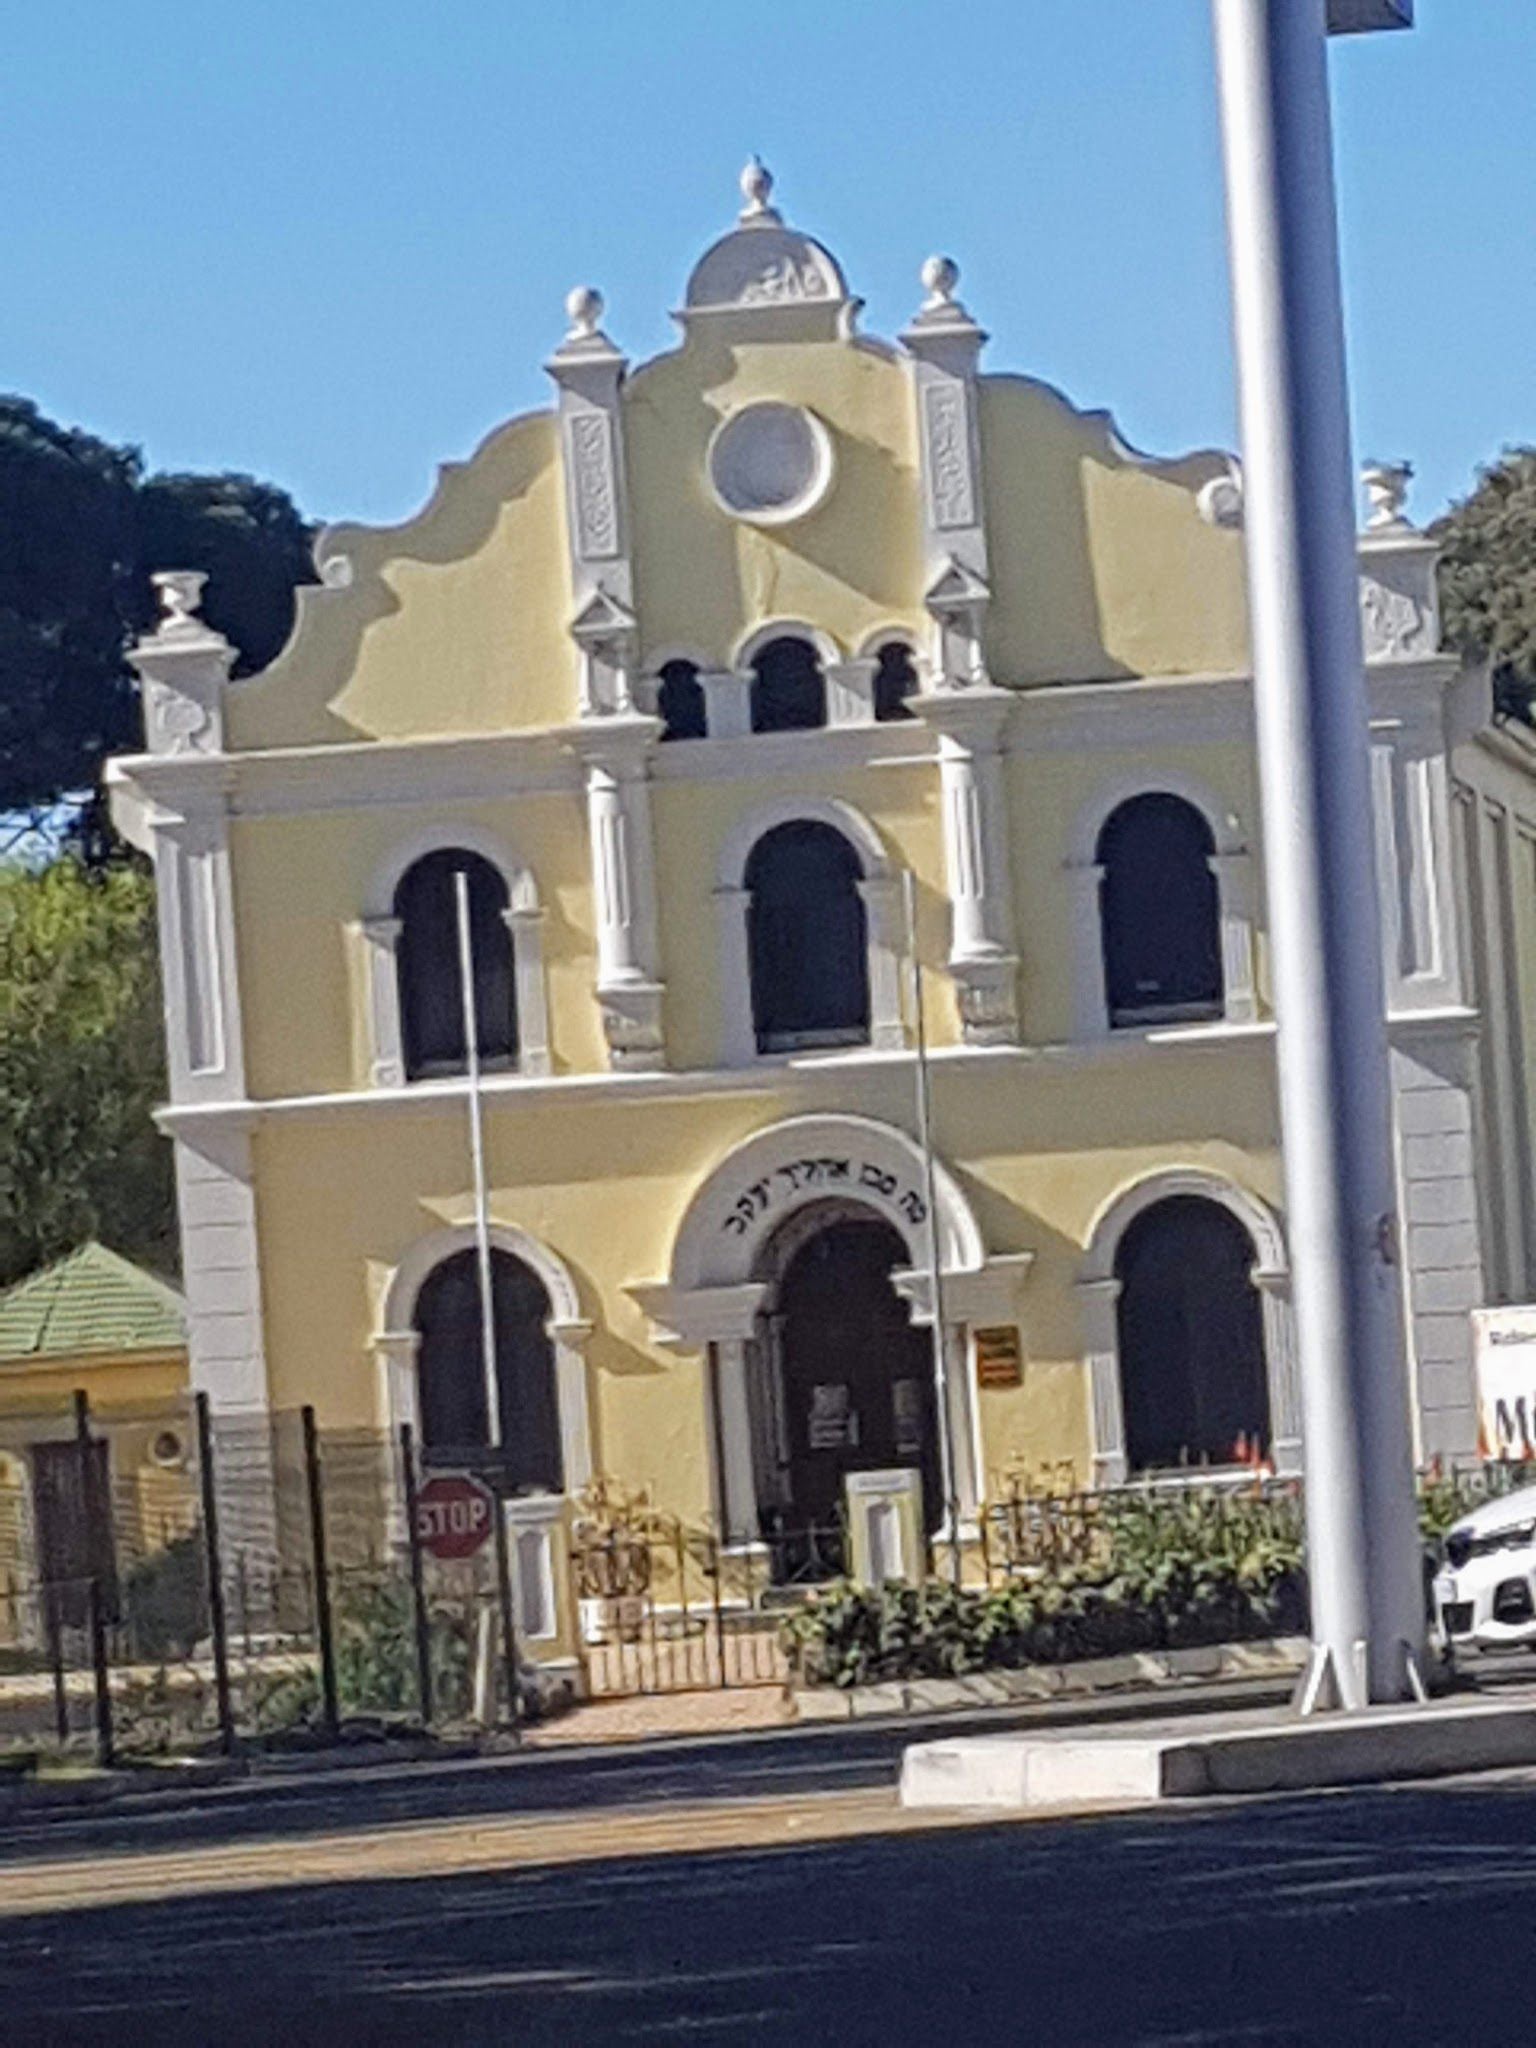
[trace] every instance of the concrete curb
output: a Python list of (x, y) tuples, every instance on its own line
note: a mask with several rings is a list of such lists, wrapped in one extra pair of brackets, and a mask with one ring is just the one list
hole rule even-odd
[(800, 1721), (841, 1721), (976, 1708), (1028, 1701), (1067, 1698), (1126, 1690), (1149, 1690), (1223, 1679), (1290, 1676), (1304, 1668), (1309, 1645), (1305, 1637), (1284, 1638), (1133, 1654), (1061, 1664), (982, 1672), (959, 1677), (894, 1681), (843, 1690), (827, 1687), (800, 1689), (790, 1695)]

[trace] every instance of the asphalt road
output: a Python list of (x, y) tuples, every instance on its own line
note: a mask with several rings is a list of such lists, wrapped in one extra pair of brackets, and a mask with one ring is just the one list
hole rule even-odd
[(1536, 1777), (1512, 1775), (1471, 1785), (1331, 1795), (1068, 1823), (1024, 1823), (797, 1848), (679, 1856), (441, 1880), (357, 1883), (10, 1919), (0, 1935), (0, 2009), (6, 2039), (30, 2043), (434, 2043), (946, 2043), (1114, 2044), (1520, 2042), (1533, 2036), (1527, 1960), (1536, 1912)]
[(968, 1715), (946, 1714), (881, 1722), (812, 1724), (744, 1734), (538, 1751), (462, 1760), (281, 1772), (199, 1789), (159, 1787), (124, 1796), (108, 1808), (35, 1807), (0, 1818), (0, 1866), (41, 1856), (75, 1857), (90, 1853), (200, 1846), (483, 1815), (545, 1814), (670, 1802), (813, 1794), (894, 1784), (902, 1748), (929, 1732), (950, 1735), (1073, 1721), (1101, 1723), (1281, 1702), (1290, 1686), (1243, 1680), (1171, 1691), (1024, 1704)]

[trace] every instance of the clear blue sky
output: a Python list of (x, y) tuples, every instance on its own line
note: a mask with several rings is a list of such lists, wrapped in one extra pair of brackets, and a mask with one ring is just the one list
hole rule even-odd
[[(315, 516), (398, 520), (424, 500), (438, 460), (465, 455), (498, 420), (547, 398), (539, 361), (559, 336), (565, 290), (592, 281), (608, 295), (608, 329), (637, 359), (664, 347), (690, 261), (731, 220), (739, 163), (756, 148), (775, 170), (784, 211), (840, 255), (873, 332), (892, 333), (916, 306), (919, 261), (940, 248), (962, 263), (962, 294), (993, 334), (988, 363), (1048, 378), (1083, 406), (1109, 407), (1133, 444), (1159, 454), (1236, 438), (1207, 0), (784, 0), (758, 8), (700, 0), (291, 0), (196, 6), (164, 0), (56, 0), (7, 11), (1, 174), (0, 384), (111, 438), (138, 441), (155, 467), (246, 468), (286, 485)], [(1536, 0), (1420, 0), (1417, 31), (1335, 44), (1333, 70), (1358, 453), (1412, 459), (1421, 518), (1459, 491), (1504, 442), (1536, 439), (1536, 144)]]

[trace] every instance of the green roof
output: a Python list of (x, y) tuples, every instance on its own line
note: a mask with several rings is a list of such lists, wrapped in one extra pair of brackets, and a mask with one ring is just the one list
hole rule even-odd
[(184, 1302), (173, 1288), (97, 1242), (90, 1242), (61, 1261), (18, 1282), (0, 1296), (0, 1361), (67, 1356), (91, 1352), (124, 1353), (180, 1348), (186, 1344)]

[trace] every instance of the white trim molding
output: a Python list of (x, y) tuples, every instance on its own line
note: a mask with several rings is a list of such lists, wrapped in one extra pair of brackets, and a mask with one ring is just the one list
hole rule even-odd
[(363, 912), (350, 928), (359, 951), (369, 1038), (363, 1061), (372, 1088), (405, 1086), (398, 952), (401, 923), (394, 908), (397, 888), (412, 866), (430, 853), (460, 850), (485, 860), (500, 874), (508, 889), (508, 905), (502, 915), (512, 943), (518, 1038), (517, 1074), (533, 1078), (549, 1077), (552, 1067), (542, 911), (534, 873), (501, 838), (477, 825), (441, 823), (402, 837), (375, 871), (365, 894)]
[(1256, 1251), (1250, 1280), (1260, 1295), (1270, 1413), (1272, 1462), (1277, 1473), (1291, 1476), (1302, 1471), (1301, 1417), (1287, 1247), (1278, 1217), (1259, 1197), (1223, 1176), (1200, 1167), (1158, 1169), (1128, 1185), (1101, 1207), (1091, 1226), (1077, 1287), (1088, 1384), (1093, 1484), (1098, 1487), (1122, 1484), (1128, 1476), (1120, 1353), (1118, 1307), (1121, 1285), (1115, 1269), (1120, 1242), (1131, 1223), (1155, 1205), (1174, 1196), (1194, 1196), (1220, 1205), (1241, 1222)]
[(786, 823), (811, 822), (830, 826), (851, 845), (863, 870), (857, 887), (866, 912), (866, 942), (870, 1011), (869, 1048), (895, 1050), (907, 1044), (902, 994), (903, 929), (899, 874), (877, 829), (856, 807), (839, 798), (784, 798), (756, 807), (734, 822), (721, 848), (713, 896), (718, 916), (717, 945), (721, 1024), (720, 1065), (729, 1069), (749, 1067), (759, 1059), (753, 1013), (747, 919), (752, 895), (744, 880), (752, 851), (766, 834)]
[[(553, 1347), (565, 1490), (573, 1494), (591, 1480), (593, 1463), (585, 1350), (594, 1326), (583, 1314), (578, 1290), (567, 1266), (548, 1246), (517, 1226), (493, 1221), (490, 1230), (491, 1247), (508, 1253), (533, 1271), (544, 1287), (551, 1308), (545, 1327)], [(427, 1278), (445, 1260), (474, 1247), (477, 1238), (473, 1224), (433, 1231), (409, 1244), (392, 1271), (384, 1289), (378, 1330), (371, 1345), (380, 1372), (380, 1409), (393, 1430), (406, 1420), (419, 1429), (419, 1383), (415, 1369), (420, 1342), (415, 1327), (416, 1302)]]
[(1073, 820), (1063, 871), (1070, 891), (1075, 1029), (1080, 1040), (1102, 1039), (1111, 1032), (1104, 972), (1102, 906), (1103, 868), (1098, 859), (1099, 838), (1106, 823), (1123, 804), (1141, 796), (1170, 794), (1202, 815), (1214, 841), (1209, 866), (1217, 885), (1218, 937), (1222, 970), (1223, 1020), (1232, 1026), (1259, 1022), (1261, 1010), (1257, 976), (1256, 864), (1239, 814), (1209, 785), (1183, 771), (1158, 768), (1117, 772), (1101, 782)]
[[(927, 1213), (921, 1152), (907, 1132), (871, 1119), (833, 1114), (789, 1118), (757, 1132), (719, 1159), (695, 1192), (677, 1229), (666, 1279), (628, 1284), (626, 1291), (648, 1316), (654, 1341), (672, 1351), (707, 1354), (717, 1523), (733, 1542), (756, 1537), (759, 1502), (754, 1432), (768, 1426), (763, 1416), (754, 1416), (750, 1390), (754, 1349), (761, 1344), (769, 1288), (759, 1276), (785, 1222), (818, 1203), (866, 1209), (893, 1225), (907, 1245), (911, 1265), (892, 1276), (899, 1293), (926, 1314)], [(947, 1395), (959, 1453), (956, 1476), (963, 1516), (973, 1515), (979, 1498), (981, 1458), (967, 1319), (977, 1308), (994, 1320), (1028, 1271), (1028, 1254), (988, 1261), (978, 1225), (963, 1191), (941, 1164), (935, 1172), (939, 1250), (945, 1276)]]

